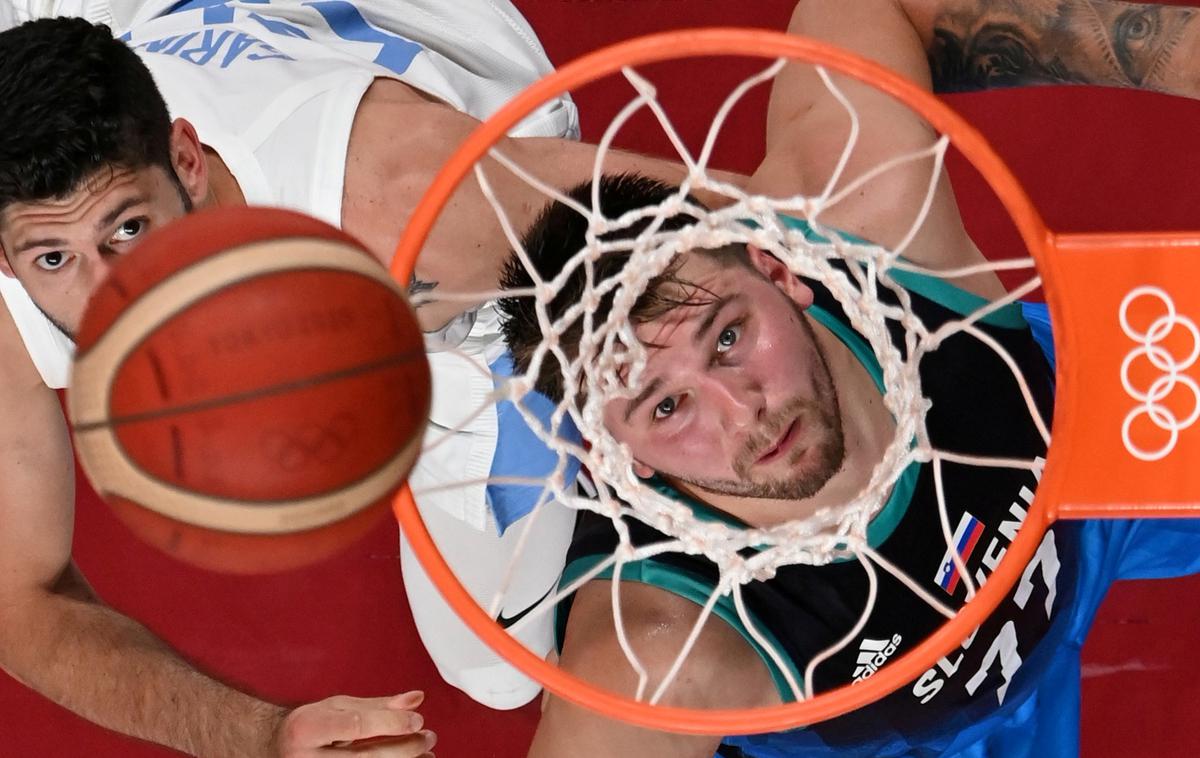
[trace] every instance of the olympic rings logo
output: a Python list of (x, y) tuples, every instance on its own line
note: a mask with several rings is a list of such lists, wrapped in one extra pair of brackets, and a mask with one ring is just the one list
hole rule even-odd
[[(1193, 320), (1177, 313), (1173, 300), (1163, 289), (1152, 286), (1140, 286), (1129, 292), (1122, 301), (1119, 316), (1122, 329), (1129, 338), (1141, 345), (1126, 356), (1121, 367), (1121, 381), (1126, 392), (1140, 404), (1128, 413), (1122, 427), (1122, 438), (1128, 453), (1143, 461), (1155, 461), (1166, 457), (1176, 446), (1180, 432), (1194, 424), (1200, 417), (1200, 388), (1196, 381), (1182, 373), (1191, 367), (1200, 357), (1200, 331)], [(1161, 302), (1167, 312), (1154, 320), (1145, 332), (1140, 332), (1130, 325), (1128, 315), (1129, 306), (1140, 297), (1152, 297)], [(1144, 415), (1158, 428), (1168, 433), (1167, 441), (1160, 448), (1149, 450), (1138, 446), (1131, 440), (1130, 431), (1133, 422)], [(1163, 373), (1144, 391), (1134, 387), (1129, 376), (1130, 366), (1141, 356), (1146, 357), (1155, 369)], [(1192, 349), (1185, 359), (1179, 360), (1160, 344), (1179, 325), (1191, 334)], [(1192, 393), (1193, 409), (1187, 417), (1181, 420), (1166, 406), (1160, 403), (1181, 385)]]
[(335, 462), (344, 454), (355, 431), (356, 425), (354, 419), (343, 412), (325, 424), (311, 424), (298, 429), (269, 429), (264, 432), (261, 441), (261, 449), (268, 458), (285, 471), (295, 471), (314, 465), (328, 465)]

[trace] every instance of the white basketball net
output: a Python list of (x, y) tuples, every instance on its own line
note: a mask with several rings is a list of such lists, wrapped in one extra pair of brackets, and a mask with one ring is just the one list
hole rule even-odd
[[(494, 148), (489, 156), (550, 199), (565, 203), (589, 220), (588, 242), (554, 280), (540, 281), (483, 168), (476, 165), (476, 179), (494, 206), (511, 246), (537, 283), (531, 290), (449, 294), (440, 290), (417, 297), (415, 303), (452, 299), (475, 301), (506, 297), (534, 297), (544, 338), (527, 373), (505, 381), (487, 401), (513, 400), (541, 439), (558, 454), (558, 469), (545, 480), (506, 479), (503, 483), (541, 486), (542, 496), (527, 529), (542, 509), (566, 507), (593, 511), (610, 518), (621, 542), (614, 554), (555, 595), (559, 601), (608, 568), (618, 579), (625, 564), (669, 552), (704, 555), (719, 568), (720, 580), (669, 674), (650, 691), (648, 677), (620, 622), (619, 581), (612, 581), (617, 632), (631, 666), (641, 675), (636, 698), (656, 702), (666, 691), (719, 598), (731, 595), (745, 628), (775, 660), (797, 699), (810, 698), (814, 668), (853, 640), (866, 621), (876, 598), (879, 568), (894, 575), (948, 619), (955, 612), (871, 548), (866, 530), (906, 468), (915, 461), (933, 465), (945, 544), (953, 542), (939, 472), (944, 463), (1038, 470), (1041, 460), (979, 458), (933, 448), (924, 427), (929, 401), (922, 395), (918, 372), (922, 358), (953, 334), (966, 333), (989, 344), (1010, 367), (1046, 444), (1049, 431), (1014, 360), (975, 325), (980, 319), (1037, 289), (1041, 280), (1032, 272), (1027, 282), (970, 315), (931, 331), (911, 311), (909, 294), (892, 276), (899, 270), (953, 279), (986, 270), (1033, 269), (1033, 259), (1005, 260), (953, 271), (929, 271), (900, 259), (927, 216), (950, 140), (943, 135), (922, 150), (897, 156), (859, 177), (843, 176), (859, 132), (859, 115), (823, 69), (817, 69), (829, 92), (846, 108), (850, 124), (841, 156), (820, 195), (780, 197), (752, 196), (707, 174), (709, 158), (728, 113), (748, 89), (771, 80), (786, 63), (782, 60), (734, 88), (716, 115), (700, 154), (691, 154), (670, 122), (653, 85), (632, 69), (622, 71), (637, 94), (611, 123), (600, 143), (591, 180), (598, 185), (613, 137), (637, 110), (651, 110), (689, 172), (678, 193), (662, 204), (609, 219), (565, 196)], [(697, 517), (690, 507), (650, 488), (634, 474), (631, 452), (612, 437), (603, 424), (604, 403), (637, 394), (648, 352), (635, 335), (628, 316), (645, 287), (683, 251), (720, 248), (733, 242), (754, 245), (784, 261), (795, 274), (821, 282), (839, 301), (853, 326), (871, 345), (884, 376), (886, 406), (896, 421), (896, 435), (862, 491), (851, 501), (803, 519), (759, 529), (739, 529)], [(839, 642), (807, 662), (803, 682), (794, 681), (777, 650), (746, 613), (740, 588), (750, 582), (770, 579), (779, 567), (791, 564), (822, 565), (838, 559), (858, 560), (869, 577), (868, 601), (858, 622)], [(930, 163), (928, 191), (907, 235), (892, 250), (853, 241), (821, 222), (822, 214), (879, 176), (903, 164)], [(582, 299), (555, 318), (547, 307), (570, 273), (616, 251), (632, 252), (629, 263), (611, 280), (591, 281)], [(552, 362), (563, 375), (566, 394), (547, 427), (522, 404), (544, 362)], [(635, 548), (622, 518), (636, 517), (669, 537), (666, 541)], [(571, 456), (580, 460), (596, 485), (595, 496), (582, 494), (565, 476)], [(685, 198), (698, 188), (722, 194), (730, 204), (712, 211), (696, 206)], [(577, 356), (567, 355), (557, 339), (577, 319), (585, 324)], [(679, 231), (660, 231), (662, 221), (683, 212), (701, 219), (695, 226)], [(824, 241), (815, 241), (779, 222), (780, 213), (804, 219)], [(631, 239), (600, 241), (600, 235), (651, 219), (648, 227)], [(562, 439), (557, 431), (569, 416), (589, 444), (585, 447)], [(905, 351), (895, 347), (886, 327), (889, 320), (903, 325), (907, 333)], [(971, 598), (977, 589), (958, 554), (951, 552)], [(591, 318), (598, 304), (612, 293), (612, 308), (602, 321)], [(883, 292), (891, 292), (900, 307), (882, 301)], [(447, 482), (439, 490), (478, 482)], [(469, 356), (482, 373), (489, 371), (478, 358)], [(760, 548), (747, 557), (738, 552), (750, 546)], [(493, 615), (504, 599), (493, 598)]]

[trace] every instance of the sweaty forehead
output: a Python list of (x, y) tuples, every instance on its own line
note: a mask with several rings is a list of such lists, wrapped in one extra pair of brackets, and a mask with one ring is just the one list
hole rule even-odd
[(8, 204), (0, 213), (0, 228), (11, 241), (40, 227), (72, 225), (106, 209), (111, 205), (132, 194), (149, 190), (153, 178), (148, 175), (149, 169), (105, 168), (84, 180), (80, 185), (65, 196), (33, 201), (18, 201)]
[(635, 333), (645, 346), (651, 349), (652, 359), (657, 353), (657, 360), (663, 360), (661, 353), (671, 350), (696, 348), (698, 340), (716, 324), (721, 315), (736, 307), (753, 307), (753, 300), (739, 283), (731, 278), (721, 277), (699, 277), (681, 284), (669, 283), (659, 294), (666, 300), (665, 311), (635, 326)]

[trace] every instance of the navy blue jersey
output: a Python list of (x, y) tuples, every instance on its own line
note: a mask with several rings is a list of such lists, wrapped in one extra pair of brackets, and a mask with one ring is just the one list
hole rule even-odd
[[(978, 720), (1023, 696), (1037, 673), (1025, 670), (1045, 648), (1052, 648), (1054, 623), (1062, 609), (1073, 604), (1078, 569), (1077, 528), (1067, 524), (1048, 531), (1022, 579), (991, 617), (959, 648), (912, 683), (871, 706), (809, 728), (801, 740), (874, 753), (889, 743), (919, 744), (952, 719)], [(970, 335), (953, 335), (919, 364), (923, 394), (933, 402), (926, 421), (933, 447), (958, 453), (1032, 460), (1044, 455), (1046, 447), (1031, 418), (1013, 373), (993, 350)], [(818, 566), (783, 566), (772, 580), (746, 585), (742, 593), (756, 627), (772, 637), (799, 680), (809, 660), (841, 639), (856, 623), (866, 606), (867, 575), (857, 560)], [(943, 477), (951, 532), (976, 585), (986, 581), (1020, 528), (1037, 484), (1036, 473), (1024, 469), (943, 464)], [(966, 599), (966, 582), (952, 563), (940, 523), (931, 466), (914, 464), (904, 475), (868, 532), (872, 547), (947, 605), (958, 608)], [(872, 676), (886, 661), (914, 647), (946, 619), (884, 570), (877, 570), (880, 593), (865, 625), (855, 639), (815, 669), (813, 685), (817, 692)], [(1016, 305), (995, 312), (977, 326), (1005, 348), (1020, 368), (1046, 420), (1050, 418), (1052, 391), (1050, 367)], [(715, 585), (717, 573), (707, 558), (668, 553), (622, 571), (622, 579), (647, 582), (702, 603)], [(912, 297), (912, 310), (930, 330), (976, 309), (985, 301), (936, 279), (895, 273)], [(568, 559), (567, 582), (612, 552), (617, 540), (609, 520), (591, 514), (582, 515)], [(808, 314), (835, 333), (878, 376), (873, 356), (824, 287), (813, 284), (817, 299)], [(661, 541), (666, 537), (637, 521), (628, 521), (635, 545)], [(715, 612), (754, 645), (728, 602)], [(768, 656), (760, 651), (786, 700), (793, 696)], [(896, 324), (893, 339), (903, 349), (903, 334)], [(766, 738), (741, 741), (747, 747)]]

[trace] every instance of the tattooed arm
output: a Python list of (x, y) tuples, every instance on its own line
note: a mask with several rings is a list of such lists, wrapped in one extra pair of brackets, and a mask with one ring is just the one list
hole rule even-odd
[[(407, 293), (410, 298), (416, 297), (433, 290), (437, 287), (438, 281), (426, 281), (418, 278), (415, 272), (410, 276)], [(421, 303), (418, 302), (414, 307), (421, 308)]]
[[(885, 65), (926, 89), (947, 92), (1033, 84), (1080, 83), (1140, 87), (1200, 98), (1200, 12), (1194, 8), (1117, 2), (1113, 0), (799, 0), (790, 21), (788, 31), (828, 42)], [(787, 66), (773, 84), (768, 112), (765, 157), (746, 188), (758, 194), (820, 194), (835, 171), (844, 177), (861, 177), (899, 156), (927, 149), (937, 137), (927, 123), (906, 106), (873, 87), (836, 75), (832, 79), (858, 115), (857, 140), (845, 163), (841, 165), (849, 122), (844, 104), (832, 96), (811, 65)], [(929, 192), (932, 166), (927, 161), (912, 161), (879, 174), (823, 213), (824, 222), (889, 247), (907, 239), (919, 212), (926, 215), (904, 253), (909, 259), (935, 268), (969, 266), (984, 259), (964, 228), (951, 185), (940, 173), (926, 210), (921, 209)], [(998, 279), (989, 273), (957, 279), (956, 285), (989, 298), (1003, 292)]]
[(922, 38), (929, 59), (934, 89), (943, 92), (980, 90), (989, 88), (1047, 84), (1090, 84), (1140, 88), (1200, 98), (1200, 15), (1195, 8), (1173, 5), (1116, 2), (1112, 0), (901, 0), (901, 4)]

